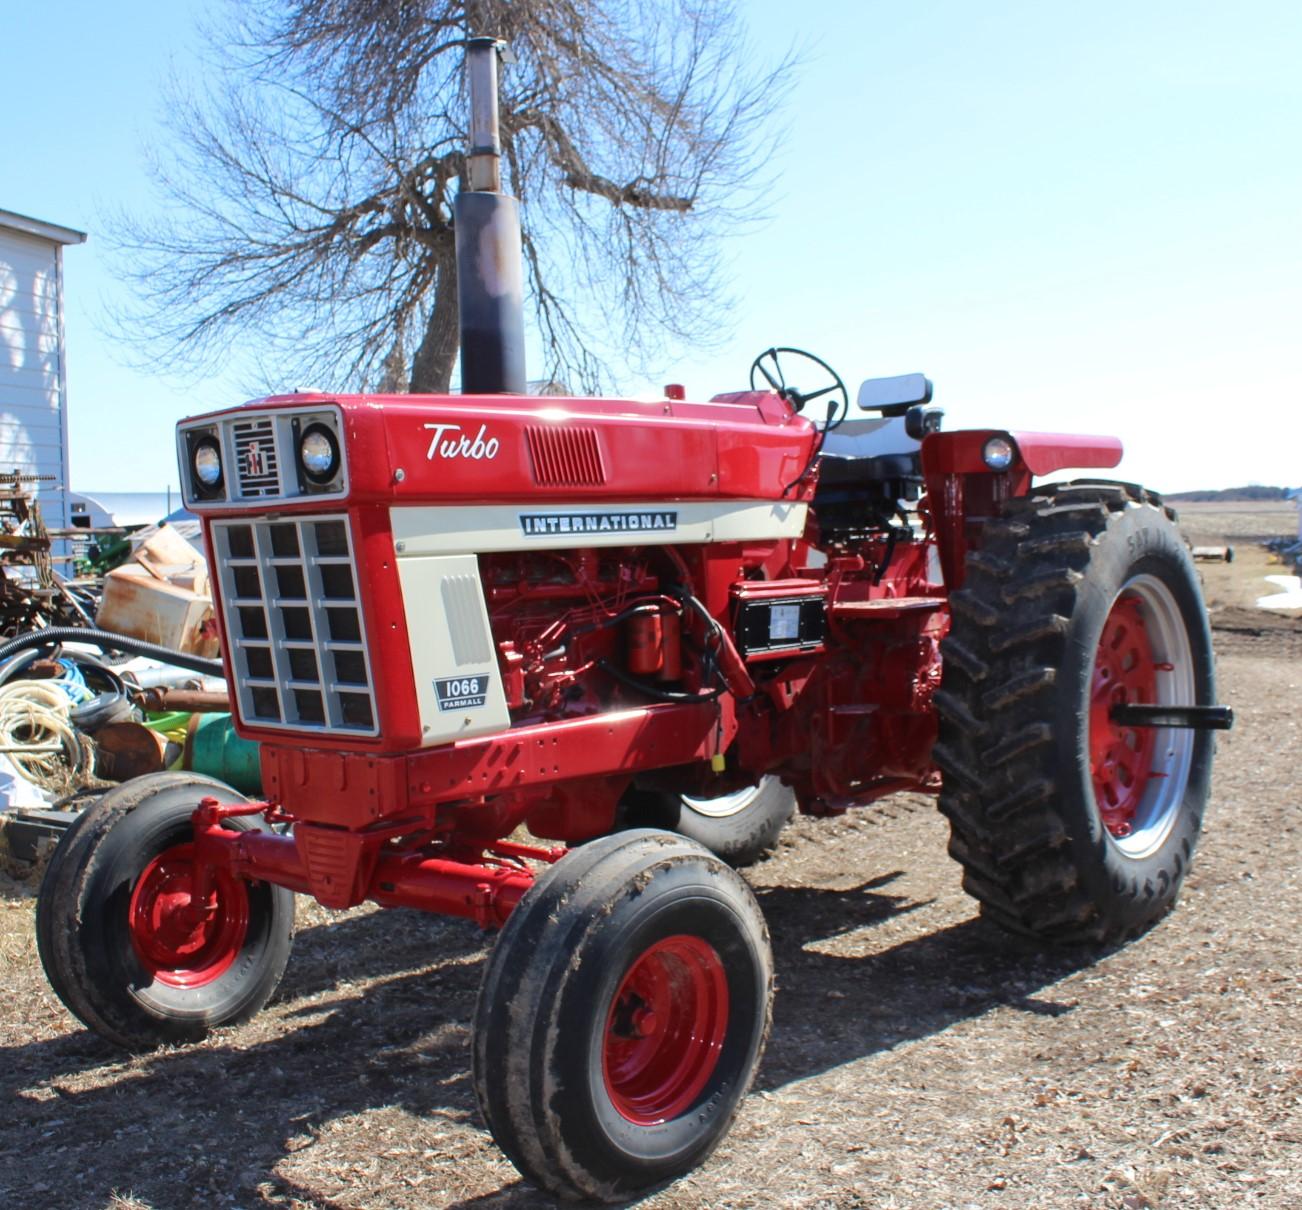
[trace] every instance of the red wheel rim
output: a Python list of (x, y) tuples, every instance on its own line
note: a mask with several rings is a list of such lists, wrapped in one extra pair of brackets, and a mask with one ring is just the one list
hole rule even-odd
[(618, 1113), (637, 1125), (654, 1125), (673, 1119), (688, 1109), (702, 1092), (717, 1066), (728, 1024), (729, 994), (724, 966), (715, 948), (696, 936), (681, 934), (662, 939), (642, 953), (628, 970), (612, 1002), (607, 1019), (603, 1055), (603, 1070), (607, 1092)]
[(1125, 592), (1114, 602), (1105, 623), (1096, 654), (1091, 686), (1089, 747), (1095, 800), (1105, 827), (1115, 839), (1129, 836), (1152, 775), (1156, 729), (1119, 726), (1110, 719), (1110, 710), (1116, 704), (1153, 704), (1157, 702), (1157, 673), (1167, 667), (1155, 659), (1140, 596)]
[(190, 988), (205, 985), (219, 978), (233, 963), (243, 947), (248, 930), (249, 904), (245, 883), (222, 869), (212, 870), (212, 891), (201, 904), (193, 899), (193, 844), (185, 843), (166, 850), (147, 864), (135, 887), (129, 907), (129, 925), (132, 944), (141, 963), (155, 980), (172, 986)]

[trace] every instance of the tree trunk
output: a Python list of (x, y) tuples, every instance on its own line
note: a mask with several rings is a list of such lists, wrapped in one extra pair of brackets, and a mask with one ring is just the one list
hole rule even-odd
[(459, 346), (459, 312), (457, 294), (455, 249), (450, 246), (440, 251), (434, 291), (434, 303), (424, 335), (413, 359), (409, 388), (412, 393), (447, 393)]
[(406, 393), (409, 389), (409, 374), (403, 349), (404, 341), (403, 331), (400, 326), (382, 366), (382, 372), (375, 389), (379, 393), (391, 394)]

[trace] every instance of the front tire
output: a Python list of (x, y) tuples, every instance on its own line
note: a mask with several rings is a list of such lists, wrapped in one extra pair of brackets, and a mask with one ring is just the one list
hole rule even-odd
[(474, 1036), (474, 1080), (481, 1110), (499, 1146), (527, 1179), (560, 1198), (622, 1201), (677, 1177), (703, 1162), (727, 1131), (757, 1067), (769, 1026), (773, 975), (767, 932), (753, 895), (735, 872), (693, 843), (663, 832), (618, 833), (587, 844), (547, 870), (514, 910), (489, 960), (477, 1007)]
[(969, 554), (965, 585), (952, 595), (952, 629), (942, 645), (944, 679), (936, 700), (941, 726), (935, 757), (945, 776), (940, 805), (951, 824), (950, 853), (964, 866), (964, 888), (981, 902), (984, 915), (1013, 930), (1056, 941), (1117, 942), (1140, 933), (1171, 907), (1191, 863), (1208, 797), (1214, 742), (1208, 730), (1124, 727), (1110, 721), (1114, 704), (1210, 705), (1216, 701), (1211, 640), (1197, 575), (1170, 510), (1142, 489), (1116, 484), (1041, 486), (1029, 497), (1008, 502), (1003, 518), (987, 524), (980, 549)]
[[(164, 773), (134, 779), (112, 790), (85, 811), (60, 842), (45, 873), (37, 902), (36, 931), (39, 955), (54, 992), (81, 1022), (116, 1044), (132, 1051), (201, 1040), (212, 1028), (247, 1020), (268, 1000), (281, 979), (290, 951), (294, 908), (292, 892), (264, 882), (249, 882), (219, 870), (208, 912), (187, 916), (190, 907), (192, 815), (201, 797), (215, 795), (226, 801), (245, 801), (225, 784), (194, 774)], [(243, 831), (254, 825), (238, 817), (224, 826)]]

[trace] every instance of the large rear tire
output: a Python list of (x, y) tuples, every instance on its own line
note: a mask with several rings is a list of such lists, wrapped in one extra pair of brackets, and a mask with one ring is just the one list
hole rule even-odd
[(964, 867), (964, 888), (981, 902), (984, 914), (1014, 931), (1057, 941), (1119, 942), (1144, 930), (1172, 906), (1195, 851), (1209, 790), (1214, 741), (1208, 730), (1124, 727), (1111, 721), (1108, 710), (1118, 702), (1208, 706), (1216, 701), (1211, 640), (1197, 575), (1170, 511), (1154, 495), (1128, 485), (1091, 483), (1047, 486), (1007, 504), (1003, 518), (987, 524), (980, 549), (968, 554), (965, 586), (952, 595), (952, 629), (942, 645), (944, 678), (936, 699), (941, 728), (935, 756), (945, 778), (939, 805), (951, 823), (950, 852)]
[[(192, 814), (201, 798), (210, 794), (228, 802), (244, 801), (233, 789), (214, 779), (187, 773), (161, 773), (124, 782), (86, 810), (62, 838), (44, 874), (37, 905), (36, 932), (39, 954), (51, 986), (69, 1010), (88, 1027), (132, 1052), (202, 1039), (214, 1027), (245, 1021), (261, 1008), (277, 987), (290, 954), (294, 907), (290, 890), (218, 872), (207, 911), (190, 916)], [(227, 820), (227, 827), (243, 831), (253, 826), (247, 819)]]
[(515, 908), (490, 957), (477, 1005), (474, 1036), (474, 1081), (481, 1110), (497, 1142), (522, 1174), (541, 1188), (563, 1198), (620, 1202), (675, 1178), (703, 1162), (728, 1130), (757, 1066), (769, 1026), (773, 971), (766, 928), (750, 889), (727, 865), (689, 841), (661, 832), (639, 831), (606, 836), (580, 848), (549, 869)]

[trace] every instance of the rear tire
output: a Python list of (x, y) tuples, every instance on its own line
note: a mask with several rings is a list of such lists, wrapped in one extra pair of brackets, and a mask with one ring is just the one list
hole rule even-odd
[(661, 828), (674, 831), (696, 841), (734, 867), (745, 867), (761, 859), (773, 850), (783, 829), (793, 815), (796, 804), (794, 792), (775, 776), (765, 776), (756, 785), (733, 793), (709, 798), (699, 798), (670, 792), (638, 789), (630, 792), (623, 806), (624, 820), (628, 826)]
[(980, 549), (969, 553), (965, 585), (951, 596), (953, 627), (942, 645), (944, 679), (936, 698), (941, 730), (934, 756), (945, 777), (939, 806), (951, 822), (950, 852), (964, 867), (964, 886), (990, 918), (1015, 931), (1057, 941), (1117, 942), (1142, 932), (1172, 906), (1196, 847), (1209, 790), (1214, 741), (1210, 732), (1175, 728), (1123, 728), (1111, 722), (1107, 712), (1116, 701), (1208, 706), (1216, 701), (1211, 638), (1196, 572), (1170, 510), (1155, 496), (1127, 484), (1049, 485), (1007, 504), (1003, 518), (987, 524)]
[[(132, 1051), (201, 1040), (212, 1028), (247, 1020), (268, 1000), (281, 979), (290, 951), (294, 909), (292, 893), (282, 887), (219, 875), (211, 915), (201, 923), (187, 926), (175, 913), (189, 903), (192, 814), (202, 796), (213, 795), (232, 803), (245, 799), (215, 779), (187, 773), (162, 773), (135, 779), (105, 794), (64, 834), (46, 870), (37, 902), (36, 933), (40, 958), (54, 992), (81, 1022), (116, 1044)], [(244, 831), (254, 826), (245, 818), (227, 820), (226, 827)]]
[(766, 927), (750, 889), (731, 869), (695, 844), (665, 833), (641, 831), (608, 836), (581, 847), (547, 870), (512, 913), (489, 959), (478, 1002), (474, 1034), (474, 1081), (480, 1108), (496, 1141), (522, 1174), (539, 1187), (562, 1198), (620, 1202), (679, 1176), (703, 1162), (726, 1133), (757, 1068), (770, 1021), (772, 967)]

